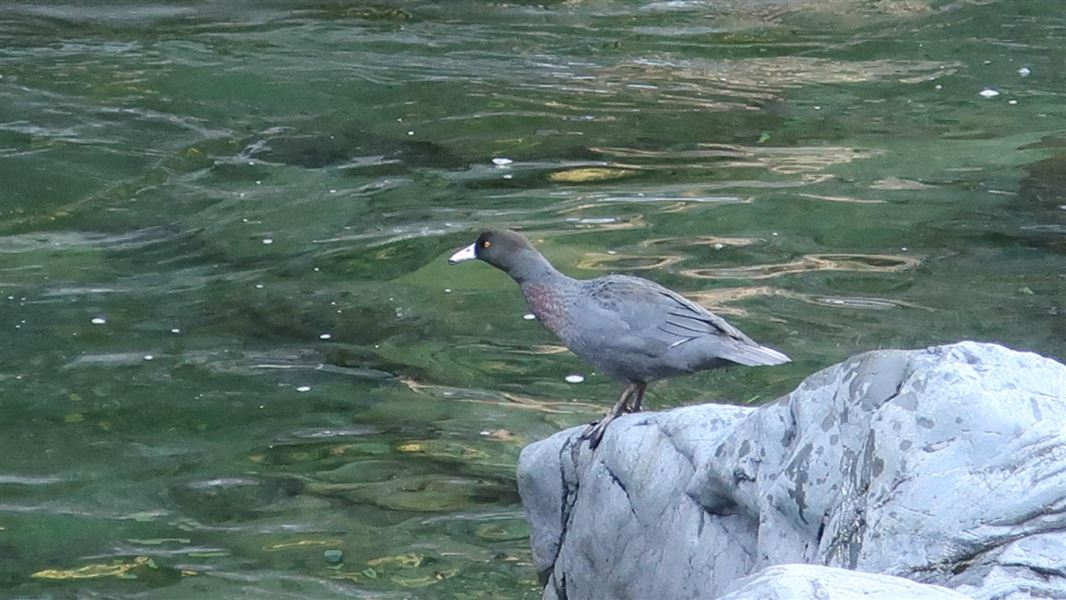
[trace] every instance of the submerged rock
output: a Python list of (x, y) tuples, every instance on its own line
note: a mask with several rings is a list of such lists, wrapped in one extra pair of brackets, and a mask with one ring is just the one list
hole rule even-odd
[[(613, 423), (595, 454), (578, 441), (583, 428), (569, 429), (525, 448), (519, 461), (518, 484), (531, 526), (533, 558), (545, 587), (544, 598), (632, 598), (797, 597), (781, 591), (738, 596), (737, 580), (776, 565), (800, 563), (889, 575), (946, 587), (973, 598), (1066, 597), (1066, 367), (1049, 359), (988, 344), (966, 342), (923, 350), (869, 352), (812, 375), (787, 397), (761, 408), (706, 405), (624, 416)], [(800, 568), (784, 574), (768, 570), (757, 578), (761, 590), (794, 585), (797, 576), (818, 582), (829, 598), (848, 598), (847, 589), (877, 587), (881, 578), (860, 584), (863, 573), (832, 574)], [(950, 597), (932, 588), (923, 598)]]
[(466, 162), (451, 150), (434, 142), (403, 138), (393, 138), (376, 134), (361, 125), (321, 118), (305, 124), (299, 128), (274, 128), (249, 143), (242, 153), (245, 157), (263, 161), (312, 168), (343, 166), (363, 172), (367, 170), (403, 171), (413, 167), (452, 169), (466, 166)]

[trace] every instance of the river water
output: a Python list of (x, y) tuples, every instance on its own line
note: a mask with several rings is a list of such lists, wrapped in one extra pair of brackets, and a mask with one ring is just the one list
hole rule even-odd
[(538, 595), (513, 470), (522, 445), (598, 416), (621, 387), (589, 369), (531, 320), (512, 281), (484, 264), (445, 265), (448, 254), (487, 227), (520, 227), (564, 271), (579, 277), (621, 271), (645, 276), (684, 292), (795, 359), (789, 366), (707, 373), (652, 385), (645, 405), (653, 409), (703, 401), (760, 404), (786, 393), (812, 372), (864, 350), (980, 339), (1063, 358), (1066, 221), (1066, 15), (1060, 2), (971, 0), (438, 2), (23, 2), (4, 0), (0, 19), (0, 596), (39, 598), (534, 598)]

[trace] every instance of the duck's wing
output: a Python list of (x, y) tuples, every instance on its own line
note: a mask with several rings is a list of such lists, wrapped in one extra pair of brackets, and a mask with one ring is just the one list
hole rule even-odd
[(649, 280), (630, 276), (614, 275), (597, 279), (593, 296), (603, 310), (616, 314), (627, 333), (662, 346), (664, 352), (690, 345), (705, 347), (719, 357), (748, 366), (781, 364), (789, 361), (787, 356), (775, 350), (761, 346), (724, 319), (677, 293)]

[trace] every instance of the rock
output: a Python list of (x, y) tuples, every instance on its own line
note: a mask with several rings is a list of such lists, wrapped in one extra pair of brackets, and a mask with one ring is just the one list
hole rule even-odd
[(951, 600), (967, 600), (967, 596), (942, 587), (916, 583), (903, 578), (822, 566), (790, 564), (769, 567), (750, 577), (744, 578), (731, 585), (726, 595), (720, 596), (719, 600)]
[[(1066, 367), (1052, 360), (990, 344), (967, 342), (924, 350), (869, 352), (810, 376), (786, 398), (760, 408), (708, 405), (624, 416), (613, 422), (596, 453), (577, 441), (583, 428), (570, 429), (524, 448), (519, 462), (518, 485), (531, 527), (532, 554), (548, 598), (712, 598), (733, 592), (738, 579), (777, 565), (800, 563), (890, 575), (949, 588), (976, 599), (1066, 596)], [(786, 587), (800, 577), (828, 583), (848, 580), (821, 572), (767, 571), (755, 579)]]
[(335, 549), (331, 549), (324, 551), (323, 556), (327, 563), (334, 564), (334, 565), (343, 563), (343, 551)]

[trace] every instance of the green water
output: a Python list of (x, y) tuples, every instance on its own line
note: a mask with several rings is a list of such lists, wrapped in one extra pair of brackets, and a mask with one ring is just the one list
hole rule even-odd
[(859, 351), (979, 338), (1062, 358), (1066, 219), (1066, 15), (1059, 1), (842, 0), (831, 2), (380, 2), (4, 2), (0, 9), (0, 590), (2, 597), (211, 598), (538, 598), (513, 471), (522, 445), (594, 417), (612, 403), (620, 385), (593, 373), (531, 320), (512, 281), (484, 264), (445, 265), (446, 256), (488, 226), (523, 228), (561, 269), (579, 277), (619, 270), (647, 276), (696, 298), (796, 361), (784, 367), (705, 373), (652, 385), (646, 404), (654, 409), (707, 400), (758, 404), (788, 392), (805, 376)]

